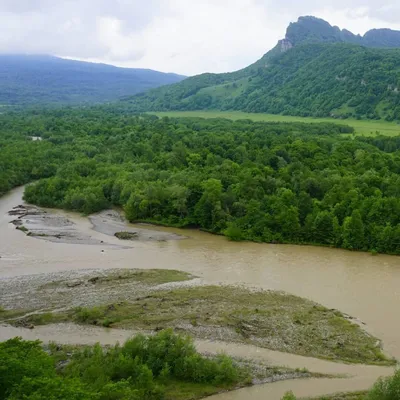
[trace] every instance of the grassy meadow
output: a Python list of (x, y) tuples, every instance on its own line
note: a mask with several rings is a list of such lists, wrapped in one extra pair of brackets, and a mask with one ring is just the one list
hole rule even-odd
[(247, 113), (236, 111), (178, 111), (176, 112), (158, 112), (150, 113), (162, 117), (166, 116), (171, 117), (189, 117), (212, 118), (225, 118), (233, 120), (244, 119), (250, 119), (259, 122), (304, 122), (309, 123), (332, 122), (349, 125), (355, 128), (357, 135), (373, 136), (381, 134), (388, 136), (395, 136), (400, 135), (400, 125), (395, 122), (389, 122), (382, 120), (363, 120), (349, 119), (341, 120), (330, 118), (316, 118), (278, 115), (257, 113)]

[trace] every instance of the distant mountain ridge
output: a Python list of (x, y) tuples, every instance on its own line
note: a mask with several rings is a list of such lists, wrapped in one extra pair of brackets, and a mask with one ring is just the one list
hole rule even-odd
[(396, 48), (400, 47), (400, 31), (396, 31), (389, 29), (373, 29), (365, 33), (365, 36), (357, 35), (345, 29), (341, 30), (339, 27), (331, 25), (325, 20), (311, 16), (305, 16), (299, 18), (297, 22), (291, 23), (287, 29), (285, 39), (281, 41), (292, 47), (300, 44), (323, 43), (347, 43), (359, 45), (367, 47), (382, 48)]
[(133, 94), (157, 87), (178, 82), (186, 77), (178, 75), (165, 73), (144, 69), (121, 68), (105, 64), (99, 64), (59, 58), (47, 55), (24, 55), (0, 54), (0, 105), (18, 105), (52, 103), (72, 104), (89, 103), (102, 103), (116, 100), (124, 96)]
[(400, 120), (400, 32), (387, 29), (374, 29), (361, 36), (338, 28), (319, 18), (307, 16), (288, 26), (285, 38), (259, 60), (244, 69), (235, 72), (222, 74), (204, 74), (188, 78), (177, 84), (161, 87), (129, 98), (122, 104), (134, 111), (213, 110), (232, 110), (306, 116), (332, 116), (340, 118), (353, 117), (375, 119)]

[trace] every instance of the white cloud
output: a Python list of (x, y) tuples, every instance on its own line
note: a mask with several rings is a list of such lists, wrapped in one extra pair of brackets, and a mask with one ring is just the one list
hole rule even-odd
[(276, 44), (277, 40), (283, 37), (287, 25), (301, 15), (314, 15), (324, 18), (332, 24), (363, 34), (369, 29), (376, 27), (400, 28), (400, 7), (395, 0), (353, 0), (350, 5), (349, 0), (327, 0), (313, 1), (283, 0), (279, 3), (271, 0), (78, 0), (0, 0), (0, 52), (48, 53), (68, 57), (106, 62), (124, 66), (147, 68), (187, 74), (194, 74), (208, 71), (215, 72), (231, 71), (245, 66), (255, 61)]

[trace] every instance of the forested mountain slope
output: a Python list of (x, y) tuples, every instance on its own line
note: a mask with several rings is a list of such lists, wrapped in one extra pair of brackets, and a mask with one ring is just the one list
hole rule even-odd
[(223, 74), (205, 74), (189, 78), (178, 84), (167, 86), (132, 97), (126, 100), (131, 108), (137, 111), (202, 110), (211, 109), (274, 113), (307, 116), (331, 116), (346, 117), (400, 119), (400, 49), (390, 47), (400, 46), (400, 32), (386, 30), (374, 30), (361, 37), (331, 26), (327, 22), (311, 17), (306, 17), (289, 26), (285, 39), (279, 42), (277, 46), (254, 64), (238, 72)]
[(174, 74), (167, 74), (151, 70), (139, 69), (120, 68), (104, 64), (99, 64), (68, 60), (50, 56), (16, 55), (0, 55), (0, 105), (51, 103), (59, 103), (72, 104), (89, 102), (94, 103), (112, 101), (126, 95), (130, 95), (156, 87), (181, 81), (185, 77)]

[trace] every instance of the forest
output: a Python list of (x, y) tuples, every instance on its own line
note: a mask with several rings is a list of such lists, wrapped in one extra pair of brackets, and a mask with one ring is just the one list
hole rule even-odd
[[(230, 239), (274, 243), (316, 244), (355, 250), (400, 254), (400, 137), (379, 137), (371, 138), (353, 137), (351, 128), (346, 125), (290, 123), (257, 123), (246, 120), (232, 121), (221, 119), (174, 119), (143, 115), (139, 116), (113, 112), (104, 108), (81, 110), (68, 109), (42, 112), (10, 113), (1, 115), (0, 153), (0, 193), (5, 193), (13, 187), (30, 182), (25, 191), (25, 200), (41, 206), (63, 208), (89, 214), (114, 206), (123, 207), (129, 221), (144, 221), (179, 227), (195, 227), (211, 232), (225, 235)], [(44, 140), (32, 141), (30, 136), (39, 136)]]

